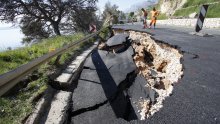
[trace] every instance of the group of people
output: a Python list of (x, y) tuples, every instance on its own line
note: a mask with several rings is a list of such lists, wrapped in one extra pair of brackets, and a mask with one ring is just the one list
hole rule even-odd
[(143, 14), (143, 26), (144, 24), (143, 29), (149, 28), (152, 28), (152, 24), (153, 26), (154, 30), (156, 26), (157, 16), (159, 15), (159, 11), (157, 11), (155, 7), (154, 7), (152, 11), (150, 12), (151, 14), (151, 21), (149, 26), (148, 28), (147, 21), (148, 14), (147, 9), (146, 11), (143, 7), (141, 10)]

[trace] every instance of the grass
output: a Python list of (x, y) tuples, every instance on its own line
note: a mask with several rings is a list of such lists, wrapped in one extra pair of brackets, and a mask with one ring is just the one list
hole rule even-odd
[(187, 0), (187, 2), (183, 5), (183, 9), (184, 8), (191, 6), (195, 6), (203, 4), (215, 2), (219, 2), (219, 0)]
[(167, 14), (160, 13), (160, 14), (157, 19), (160, 20), (165, 20), (169, 18), (165, 15)]
[[(205, 17), (210, 18), (219, 18), (220, 16), (220, 3), (217, 4), (209, 5), (209, 10), (208, 8), (207, 16)], [(174, 15), (175, 16), (179, 16), (188, 17), (188, 15), (194, 12), (199, 12), (200, 10), (200, 6), (194, 6), (196, 7), (192, 7), (184, 9), (177, 10)]]
[(210, 5), (207, 13), (207, 17), (210, 18), (220, 18), (220, 3), (216, 4)]
[(59, 48), (63, 46), (65, 44), (67, 44), (77, 40), (83, 37), (84, 35), (81, 33), (77, 34), (76, 34), (68, 36), (58, 36), (51, 38), (42, 40), (41, 42), (33, 45), (29, 47), (22, 48), (14, 50), (10, 50), (2, 52), (0, 52), (0, 74), (2, 74), (14, 69), (20, 66), (29, 62), (34, 59), (39, 57), (49, 52), (50, 52), (50, 50)]
[(177, 10), (174, 14), (174, 16), (179, 16), (188, 17), (189, 15), (190, 14), (194, 12), (199, 12), (199, 7), (192, 7), (190, 8)]
[[(36, 74), (41, 76), (37, 79), (32, 80), (28, 83), (26, 87), (24, 87), (18, 91), (18, 93), (0, 97), (0, 124), (15, 124), (22, 123), (22, 120), (26, 117), (33, 111), (34, 105), (38, 102), (33, 99), (44, 93), (48, 86), (48, 73), (51, 73), (51, 70), (53, 70), (57, 67), (54, 64), (55, 57), (51, 61), (46, 64), (43, 65), (38, 69)], [(8, 51), (2, 52), (0, 54), (0, 74), (2, 74), (18, 67), (24, 64), (49, 52), (50, 52), (50, 49), (56, 49), (61, 47), (65, 44), (68, 44), (73, 42), (84, 37), (85, 36), (81, 33), (80, 33), (68, 36), (58, 36), (51, 38), (42, 40), (42, 41), (29, 47)], [(82, 43), (76, 47), (72, 48), (70, 51), (63, 54), (60, 60), (60, 64), (65, 64), (65, 61), (69, 59), (74, 55), (80, 54), (81, 51), (86, 48), (94, 42), (94, 39), (89, 40), (89, 41)], [(103, 33), (100, 35), (104, 38), (107, 37), (108, 30), (106, 28)]]
[(0, 120), (1, 124), (16, 124), (21, 123), (23, 119), (31, 113), (34, 106), (34, 105), (31, 99), (36, 96), (43, 93), (47, 88), (47, 79), (45, 75), (44, 77), (30, 83), (29, 84), (28, 86), (20, 91), (19, 90), (19, 94), (15, 95), (16, 96), (4, 97), (0, 98)]
[[(179, 16), (188, 17), (189, 15), (190, 14), (194, 12), (197, 12), (197, 14), (200, 10), (201, 5), (206, 3), (219, 2), (219, 0), (189, 0), (184, 4), (183, 9), (177, 10), (174, 15), (175, 16)], [(219, 18), (220, 16), (220, 3), (215, 4), (209, 5), (209, 10), (208, 8), (207, 16), (205, 17), (210, 18)]]

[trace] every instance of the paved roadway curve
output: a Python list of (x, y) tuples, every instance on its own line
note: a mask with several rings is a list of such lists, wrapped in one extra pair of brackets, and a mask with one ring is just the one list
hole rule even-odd
[[(118, 25), (113, 28), (132, 29), (147, 32), (153, 34), (153, 37), (164, 42), (168, 43), (172, 45), (177, 45), (181, 50), (185, 52), (183, 57), (184, 71), (184, 77), (175, 85), (173, 95), (165, 100), (163, 108), (152, 117), (144, 123), (160, 124), (158, 123), (177, 124), (220, 124), (220, 60), (220, 29), (206, 29), (202, 32), (213, 34), (213, 37), (201, 37), (188, 34), (194, 30), (191, 28), (176, 27), (166, 26), (159, 25), (156, 30), (150, 29), (142, 29), (142, 25)], [(198, 54), (198, 57), (194, 56)]]

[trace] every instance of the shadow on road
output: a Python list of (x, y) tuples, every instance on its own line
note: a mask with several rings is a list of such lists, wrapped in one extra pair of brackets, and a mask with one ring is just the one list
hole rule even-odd
[(109, 102), (117, 118), (122, 118), (126, 120), (135, 120), (137, 119), (137, 115), (135, 114), (134, 110), (129, 101), (129, 98), (123, 93), (123, 89), (122, 91), (118, 91), (120, 90), (117, 85), (107, 67), (103, 61), (99, 53), (98, 54), (98, 50), (94, 50), (91, 56), (92, 57), (92, 61), (96, 68), (97, 73), (101, 83), (102, 87)]

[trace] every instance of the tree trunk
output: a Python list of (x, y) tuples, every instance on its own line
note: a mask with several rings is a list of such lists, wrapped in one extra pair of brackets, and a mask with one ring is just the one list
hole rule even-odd
[(54, 29), (54, 33), (57, 35), (61, 35), (59, 27), (59, 23), (52, 23), (52, 25)]

